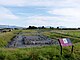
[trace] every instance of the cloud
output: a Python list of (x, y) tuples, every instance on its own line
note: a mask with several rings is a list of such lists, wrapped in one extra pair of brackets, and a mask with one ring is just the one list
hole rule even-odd
[(66, 6), (71, 7), (69, 6), (73, 7), (78, 6), (80, 7), (79, 5), (80, 1), (78, 0), (1, 0), (0, 3), (0, 5), (9, 6), (38, 6), (51, 7), (55, 6), (56, 7), (66, 7), (64, 6), (68, 7)]
[(61, 15), (65, 17), (75, 18), (73, 19), (77, 18), (75, 19), (80, 19), (80, 8), (61, 8), (59, 9), (53, 9), (47, 12), (51, 14)]
[[(40, 26), (44, 25), (45, 26), (49, 26), (47, 25), (52, 26), (58, 26), (61, 22), (65, 22), (61, 20), (65, 18), (61, 17), (57, 17), (51, 16), (44, 16), (34, 15), (36, 16), (31, 16), (26, 18), (25, 21), (26, 19), (26, 24), (31, 25)], [(60, 20), (60, 18), (61, 18), (61, 19)]]
[(39, 0), (41, 1), (37, 0), (1, 0), (0, 3), (0, 5), (9, 6), (50, 6), (54, 4), (56, 3), (52, 0), (51, 1), (47, 0)]
[(18, 19), (18, 17), (16, 16), (7, 8), (0, 6), (0, 20), (13, 19)]
[(27, 1), (25, 0), (1, 0), (0, 3), (0, 5), (9, 6), (21, 6), (27, 3), (24, 3)]
[(58, 8), (56, 9), (52, 9), (48, 11), (48, 13), (53, 14), (54, 16), (54, 14), (62, 16), (63, 17), (56, 17), (55, 21), (56, 20), (60, 21), (59, 20), (62, 22), (57, 22), (57, 25), (60, 26), (73, 27), (79, 27), (80, 25), (79, 20), (80, 22), (80, 8)]
[[(79, 22), (77, 21), (80, 21), (80, 16), (79, 18), (80, 14), (80, 1), (78, 0), (1, 0), (0, 3), (0, 19), (2, 20), (6, 20), (7, 18), (7, 21), (10, 21), (9, 25), (10, 23), (11, 25), (11, 21), (13, 25), (13, 22), (13, 21), (10, 20), (16, 20), (16, 22), (14, 22), (14, 24), (17, 24), (22, 25), (20, 24), (29, 25), (35, 25), (39, 26), (41, 25), (45, 25), (60, 26), (58, 25), (65, 26), (63, 25), (68, 26), (80, 26)], [(23, 13), (23, 11), (24, 11), (28, 11), (24, 13)], [(37, 10), (41, 9), (40, 12)], [(34, 8), (34, 7), (37, 8), (37, 9), (34, 9)], [(32, 11), (33, 8), (35, 11)], [(27, 8), (28, 9), (31, 9), (30, 10), (27, 10)], [(26, 7), (29, 7), (31, 7), (30, 8), (28, 8)], [(6, 6), (8, 8), (5, 8)], [(10, 9), (10, 10), (8, 9), (9, 7)], [(19, 9), (22, 9), (24, 10), (21, 10)], [(20, 7), (25, 7), (23, 8)], [(12, 13), (14, 12), (15, 14)], [(17, 23), (20, 22), (22, 23)], [(5, 7), (3, 7), (4, 5)], [(15, 9), (12, 9), (13, 8)]]
[[(52, 26), (56, 27), (59, 26), (72, 27), (78, 27), (80, 24), (78, 21), (80, 21), (78, 18), (76, 21), (76, 18), (68, 17), (67, 17), (59, 16), (61, 17), (57, 16), (40, 16), (34, 15), (36, 16), (32, 16), (25, 18), (27, 19), (24, 19), (26, 24), (29, 26), (29, 25), (40, 26), (44, 25), (45, 26)], [(75, 24), (74, 25), (74, 23), (75, 23)]]
[(41, 21), (45, 20), (43, 21), (47, 20), (51, 20), (55, 17), (49, 16), (39, 16), (35, 15), (35, 16), (26, 17), (29, 19), (38, 20), (43, 20)]

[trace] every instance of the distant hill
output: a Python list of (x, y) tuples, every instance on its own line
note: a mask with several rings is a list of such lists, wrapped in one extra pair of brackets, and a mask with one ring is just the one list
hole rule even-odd
[(22, 27), (15, 26), (5, 25), (0, 25), (0, 28), (24, 28)]

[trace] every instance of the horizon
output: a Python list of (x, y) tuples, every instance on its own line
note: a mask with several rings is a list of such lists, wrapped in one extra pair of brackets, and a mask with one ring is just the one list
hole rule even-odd
[[(4, 28), (8, 27), (12, 28), (10, 27), (14, 28), (12, 27), (18, 27), (16, 28), (20, 27), (24, 28), (28, 28), (30, 26), (23, 27), (23, 26), (11, 25), (0, 25), (0, 27), (5, 26), (7, 26)], [(62, 28), (77, 28), (75, 29), (79, 28), (80, 28), (80, 27), (71, 27), (59, 26), (55, 27), (53, 26), (43, 26), (46, 28), (51, 28), (49, 27), (58, 28), (56, 27)], [(43, 27), (41, 26), (33, 26), (36, 27)], [(32, 26), (34, 25), (29, 25)]]
[(0, 3), (0, 25), (4, 25), (17, 26), (23, 27), (34, 26), (50, 26), (55, 27), (62, 26), (72, 28), (79, 28), (80, 26), (80, 22), (79, 24), (80, 18), (80, 1), (78, 0), (39, 0), (41, 1), (37, 0), (1, 0)]

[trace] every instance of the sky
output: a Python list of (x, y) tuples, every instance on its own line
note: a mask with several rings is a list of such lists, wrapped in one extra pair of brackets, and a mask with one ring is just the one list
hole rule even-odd
[(70, 27), (80, 27), (80, 0), (0, 0), (0, 25), (12, 25), (24, 27), (31, 26), (51, 26), (55, 27), (59, 26)]

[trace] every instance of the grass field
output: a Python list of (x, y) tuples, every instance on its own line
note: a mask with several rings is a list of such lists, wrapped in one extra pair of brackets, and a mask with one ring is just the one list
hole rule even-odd
[[(1, 33), (0, 34), (0, 48), (1, 46), (0, 51), (0, 60), (80, 60), (80, 39), (79, 34), (80, 36), (80, 30), (49, 30), (44, 29), (42, 30), (21, 30), (23, 31), (19, 30), (15, 30), (11, 32)], [(60, 52), (60, 46), (58, 45), (49, 46), (39, 47), (25, 48), (4, 48), (4, 46), (6, 46), (11, 39), (19, 33), (23, 33), (21, 34), (24, 35), (28, 36), (29, 35), (29, 36), (34, 35), (37, 33), (37, 34), (41, 34), (50, 38), (57, 40), (60, 38), (70, 38), (74, 46), (74, 50), (72, 54), (71, 55), (70, 49), (71, 51), (71, 46), (67, 47), (63, 47), (63, 52), (61, 53), (63, 53), (61, 57)], [(28, 34), (29, 32), (30, 34)]]
[(9, 42), (10, 42), (13, 37), (17, 35), (20, 31), (19, 30), (15, 30), (15, 31), (3, 33), (0, 33), (0, 47), (5, 47), (8, 43)]

